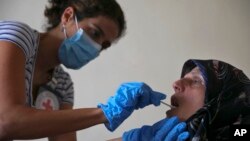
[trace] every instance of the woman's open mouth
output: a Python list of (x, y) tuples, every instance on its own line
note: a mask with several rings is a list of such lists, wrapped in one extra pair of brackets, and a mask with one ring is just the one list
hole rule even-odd
[(179, 104), (176, 97), (173, 95), (171, 98), (171, 105), (175, 107), (175, 108), (179, 107)]

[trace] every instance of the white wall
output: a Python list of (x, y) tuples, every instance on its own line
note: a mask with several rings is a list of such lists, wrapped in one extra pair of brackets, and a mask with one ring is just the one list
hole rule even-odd
[[(179, 78), (182, 65), (187, 59), (191, 58), (208, 59), (212, 58), (221, 59), (234, 65), (242, 69), (250, 77), (250, 1), (248, 0), (149, 0), (118, 0), (125, 12), (128, 30), (126, 36), (123, 38), (109, 50), (104, 52), (95, 60), (79, 71), (70, 71), (75, 83), (75, 108), (86, 107), (95, 107), (98, 102), (105, 102), (108, 97), (113, 95), (119, 84), (125, 81), (143, 81), (149, 84), (156, 90), (169, 94), (168, 99), (173, 92), (171, 85), (173, 81)], [(100, 125), (84, 130), (78, 132), (79, 141), (85, 140), (90, 141), (95, 141), (104, 140), (119, 136), (126, 130), (147, 124), (151, 124), (165, 116), (166, 107), (163, 106), (157, 107), (150, 106), (142, 110), (134, 112), (132, 116), (121, 125), (119, 129), (112, 133), (108, 132), (103, 125)], [(13, 19), (25, 22), (42, 32), (42, 26), (44, 22), (43, 11), (47, 0), (1, 0), (0, 5), (0, 19)]]

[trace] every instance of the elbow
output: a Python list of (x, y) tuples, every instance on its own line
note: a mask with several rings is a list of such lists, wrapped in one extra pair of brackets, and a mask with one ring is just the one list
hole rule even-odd
[(11, 132), (14, 128), (15, 126), (13, 125), (14, 121), (13, 123), (10, 119), (6, 119), (8, 118), (2, 115), (4, 114), (0, 114), (0, 141), (5, 140), (10, 140), (11, 138)]

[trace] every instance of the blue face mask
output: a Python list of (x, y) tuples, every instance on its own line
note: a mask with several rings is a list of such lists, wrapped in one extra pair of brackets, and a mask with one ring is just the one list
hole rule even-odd
[[(101, 49), (101, 46), (90, 38), (84, 30), (80, 28), (79, 30), (78, 26), (77, 24), (77, 27), (78, 31), (72, 36), (73, 37), (67, 38), (65, 27), (64, 30), (65, 38), (66, 38), (61, 45), (59, 49), (59, 59), (64, 66), (71, 69), (79, 69), (98, 56)], [(77, 19), (76, 22), (77, 23)]]

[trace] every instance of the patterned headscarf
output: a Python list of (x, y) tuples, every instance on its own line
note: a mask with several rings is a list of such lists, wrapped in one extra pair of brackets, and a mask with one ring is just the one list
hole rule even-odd
[(191, 134), (190, 141), (202, 141), (209, 140), (213, 141), (218, 140), (225, 140), (229, 139), (229, 129), (230, 125), (237, 124), (250, 124), (250, 80), (242, 71), (235, 67), (227, 63), (221, 61), (215, 60), (189, 60), (185, 62), (183, 67), (181, 77), (182, 77), (189, 72), (195, 67), (199, 68), (205, 81), (206, 88), (204, 106), (200, 109), (186, 121), (188, 126), (188, 130)]

